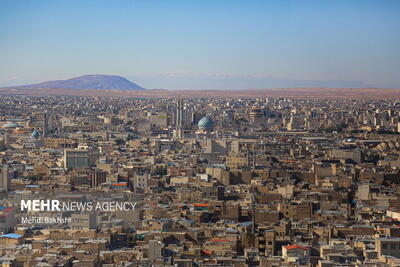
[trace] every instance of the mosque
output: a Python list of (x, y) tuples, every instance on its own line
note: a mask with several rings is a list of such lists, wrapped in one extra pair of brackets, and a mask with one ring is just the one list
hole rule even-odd
[(198, 123), (198, 128), (199, 132), (203, 133), (207, 133), (212, 131), (213, 129), (214, 123), (211, 118), (210, 119), (207, 115), (200, 119)]

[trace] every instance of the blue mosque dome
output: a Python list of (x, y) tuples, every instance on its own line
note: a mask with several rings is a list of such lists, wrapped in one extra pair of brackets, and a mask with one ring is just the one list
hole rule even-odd
[(200, 130), (207, 130), (212, 128), (213, 126), (213, 122), (209, 117), (205, 116), (198, 122), (198, 126)]
[(5, 124), (1, 127), (6, 128), (15, 128), (20, 127), (20, 125), (14, 122), (9, 122)]
[(40, 134), (36, 129), (32, 132), (31, 136), (34, 138), (38, 138), (40, 135)]

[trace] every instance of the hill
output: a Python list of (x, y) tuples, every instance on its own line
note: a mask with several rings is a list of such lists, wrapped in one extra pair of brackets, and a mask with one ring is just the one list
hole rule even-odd
[(66, 89), (81, 90), (85, 89), (100, 90), (144, 90), (146, 89), (128, 80), (123, 77), (115, 75), (85, 75), (77, 77), (71, 79), (63, 80), (46, 81), (41, 83), (26, 85), (18, 86), (14, 86), (11, 88), (18, 89)]

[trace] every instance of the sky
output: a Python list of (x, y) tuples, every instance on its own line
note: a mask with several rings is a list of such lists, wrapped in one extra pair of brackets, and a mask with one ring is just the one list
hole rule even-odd
[(112, 0), (64, 0), (0, 0), (0, 86), (21, 85), (49, 80), (64, 79), (86, 74), (106, 74), (121, 75), (146, 88), (185, 89), (239, 89), (254, 88), (324, 86), (331, 87), (400, 87), (400, 1), (394, 0), (292, 0)]

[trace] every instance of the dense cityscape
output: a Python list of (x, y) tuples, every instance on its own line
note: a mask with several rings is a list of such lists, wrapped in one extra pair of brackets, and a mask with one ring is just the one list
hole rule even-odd
[[(0, 96), (0, 155), (1, 161), (0, 184), (0, 266), (71, 266), (75, 267), (160, 266), (314, 266), (322, 267), (345, 266), (400, 266), (400, 126), (399, 101), (395, 99), (379, 100), (354, 99), (228, 98), (147, 98), (41, 96)], [(47, 199), (69, 204), (68, 208), (50, 210)], [(90, 207), (78, 208), (80, 202)]]

